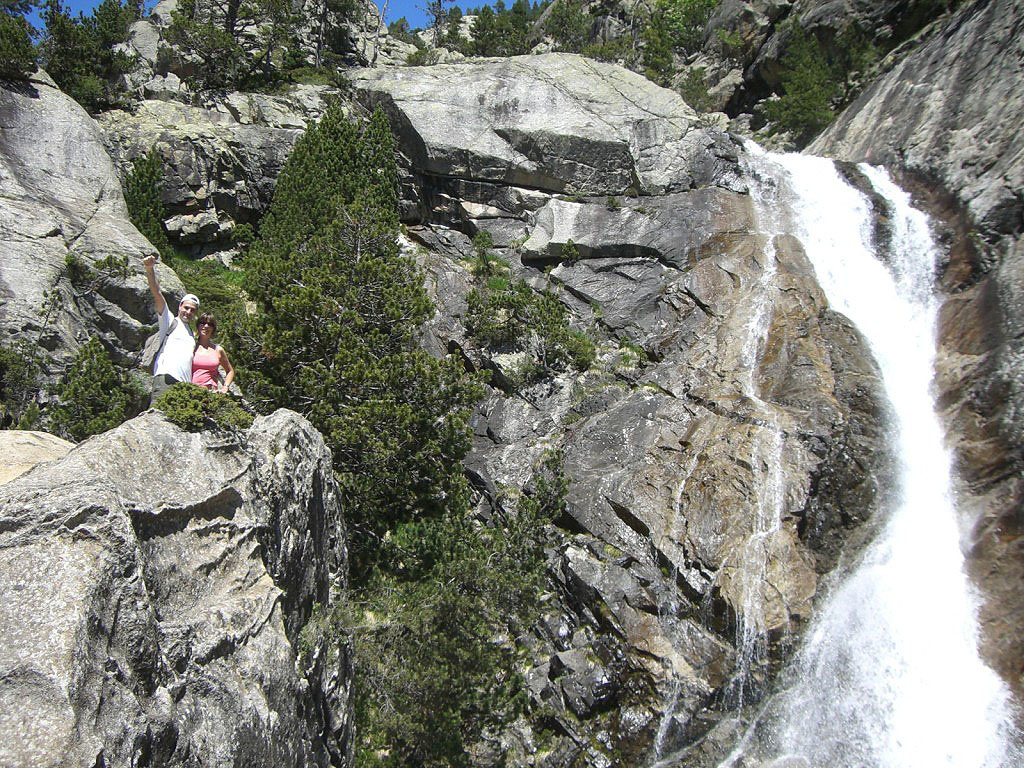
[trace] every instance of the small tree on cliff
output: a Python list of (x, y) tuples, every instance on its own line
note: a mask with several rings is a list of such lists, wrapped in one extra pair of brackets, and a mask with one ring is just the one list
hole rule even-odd
[(296, 36), (302, 16), (296, 11), (291, 0), (181, 0), (171, 15), (172, 22), (166, 32), (166, 40), (199, 63), (194, 80), (201, 88), (243, 87), (275, 79), (286, 63), (298, 60), (299, 52)]
[(138, 5), (120, 0), (103, 0), (88, 18), (81, 13), (75, 19), (59, 0), (47, 0), (43, 16), (45, 23), (45, 37), (40, 47), (45, 69), (61, 89), (91, 112), (119, 105), (124, 96), (122, 79), (136, 64), (135, 58), (117, 47), (128, 39), (128, 26), (138, 17)]
[(35, 0), (0, 0), (0, 78), (9, 79), (24, 79), (35, 70), (35, 53), (31, 40), (31, 29), (23, 14), (28, 13), (36, 4)]
[(106, 350), (97, 337), (92, 337), (78, 352), (57, 390), (59, 403), (52, 412), (55, 431), (63, 437), (78, 442), (92, 435), (114, 428), (133, 415), (134, 407), (141, 398), (140, 386), (126, 373), (115, 368)]
[(378, 112), (363, 128), (345, 120), (339, 109), (333, 108), (297, 144), (278, 182), (274, 200), (261, 228), (261, 236), (246, 261), (246, 291), (259, 309), (235, 341), (240, 361), (248, 370), (248, 396), (267, 409), (284, 405), (308, 416), (330, 443), (353, 527), (357, 532), (355, 560), (375, 561), (383, 537), (405, 521), (440, 514), (462, 491), (461, 458), (468, 449), (467, 408), (481, 393), (454, 362), (432, 358), (417, 343), (419, 328), (434, 312), (416, 267), (398, 252), (397, 186), (393, 139), (384, 116)]

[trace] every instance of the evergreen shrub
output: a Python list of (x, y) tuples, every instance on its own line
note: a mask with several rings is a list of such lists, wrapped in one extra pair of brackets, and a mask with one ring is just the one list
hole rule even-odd
[(55, 433), (78, 443), (92, 435), (112, 429), (131, 417), (142, 397), (141, 386), (129, 373), (116, 368), (98, 338), (93, 336), (79, 351), (57, 389), (58, 404), (52, 411), (52, 421)]
[(42, 368), (42, 360), (38, 348), (23, 339), (0, 343), (0, 429), (30, 429), (34, 427), (39, 417), (39, 409), (36, 401), (41, 388)]
[(322, 432), (330, 448), (350, 534), (351, 587), (343, 602), (317, 612), (304, 633), (306, 650), (323, 641), (355, 648), (357, 765), (468, 765), (468, 747), (486, 728), (516, 716), (523, 704), (521, 677), (516, 670), (519, 651), (512, 641), (534, 619), (537, 587), (543, 568), (542, 551), (543, 521), (488, 526), (471, 516), (469, 489), (460, 463), (470, 447), (469, 409), (483, 394), (477, 377), (469, 376), (457, 360), (436, 360), (420, 347), (421, 327), (434, 313), (417, 266), (398, 249), (397, 176), (393, 138), (381, 111), (364, 123), (349, 122), (335, 106), (298, 141), (280, 177), (258, 238), (246, 256), (245, 288), (255, 310), (228, 343), (247, 383), (247, 396), (263, 411), (285, 405), (302, 413)]
[(102, 0), (89, 17), (81, 14), (75, 19), (59, 0), (47, 0), (43, 14), (45, 25), (45, 38), (40, 47), (45, 69), (61, 89), (91, 112), (123, 105), (125, 94), (121, 78), (136, 66), (136, 58), (116, 49), (128, 39), (128, 26), (137, 18), (138, 6), (119, 0)]
[(248, 429), (253, 423), (253, 416), (242, 408), (230, 395), (219, 393), (182, 381), (168, 389), (155, 403), (155, 407), (163, 412), (170, 421), (186, 431), (195, 432), (210, 428), (231, 431), (240, 431)]
[(145, 155), (137, 155), (132, 161), (132, 168), (125, 179), (124, 194), (131, 221), (156, 249), (165, 260), (172, 257), (173, 251), (163, 226), (164, 208), (161, 197), (164, 171), (161, 158), (154, 145)]
[(30, 39), (28, 23), (23, 18), (0, 11), (0, 78), (15, 80), (25, 80), (35, 69), (35, 52)]

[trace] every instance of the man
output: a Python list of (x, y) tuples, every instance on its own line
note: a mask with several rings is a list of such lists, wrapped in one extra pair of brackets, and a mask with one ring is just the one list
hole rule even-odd
[(149, 287), (154, 299), (154, 305), (159, 318), (159, 332), (164, 340), (155, 357), (153, 371), (153, 392), (151, 396), (151, 403), (156, 401), (160, 395), (175, 383), (191, 381), (193, 356), (195, 348), (195, 338), (190, 324), (199, 307), (199, 299), (193, 294), (186, 294), (179, 304), (177, 318), (172, 317), (155, 274), (156, 255), (150, 255), (143, 259)]

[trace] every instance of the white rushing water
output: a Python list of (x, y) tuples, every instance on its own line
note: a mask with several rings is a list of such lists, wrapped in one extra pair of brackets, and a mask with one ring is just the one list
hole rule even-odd
[[(1007, 744), (1010, 725), (1008, 693), (1000, 678), (982, 662), (978, 652), (977, 599), (965, 573), (959, 519), (951, 496), (951, 462), (930, 391), (935, 361), (936, 300), (933, 289), (936, 252), (925, 217), (910, 206), (909, 199), (880, 170), (862, 167), (877, 192), (890, 203), (894, 233), (886, 265), (876, 258), (869, 204), (863, 195), (845, 182), (829, 160), (801, 155), (768, 155), (762, 159), (778, 167), (780, 204), (791, 212), (793, 233), (800, 237), (831, 307), (849, 318), (863, 334), (879, 366), (895, 420), (891, 430), (900, 462), (899, 483), (879, 533), (858, 564), (821, 607), (789, 674), (790, 685), (760, 728), (767, 728), (772, 756), (802, 756), (810, 766), (873, 768), (992, 768), (1013, 765)], [(742, 749), (726, 763), (741, 763)]]

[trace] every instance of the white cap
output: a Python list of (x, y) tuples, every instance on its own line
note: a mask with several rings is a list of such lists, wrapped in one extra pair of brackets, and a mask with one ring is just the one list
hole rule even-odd
[(193, 303), (196, 307), (198, 309), (200, 305), (199, 298), (194, 294), (190, 293), (183, 296), (179, 304), (187, 302)]

